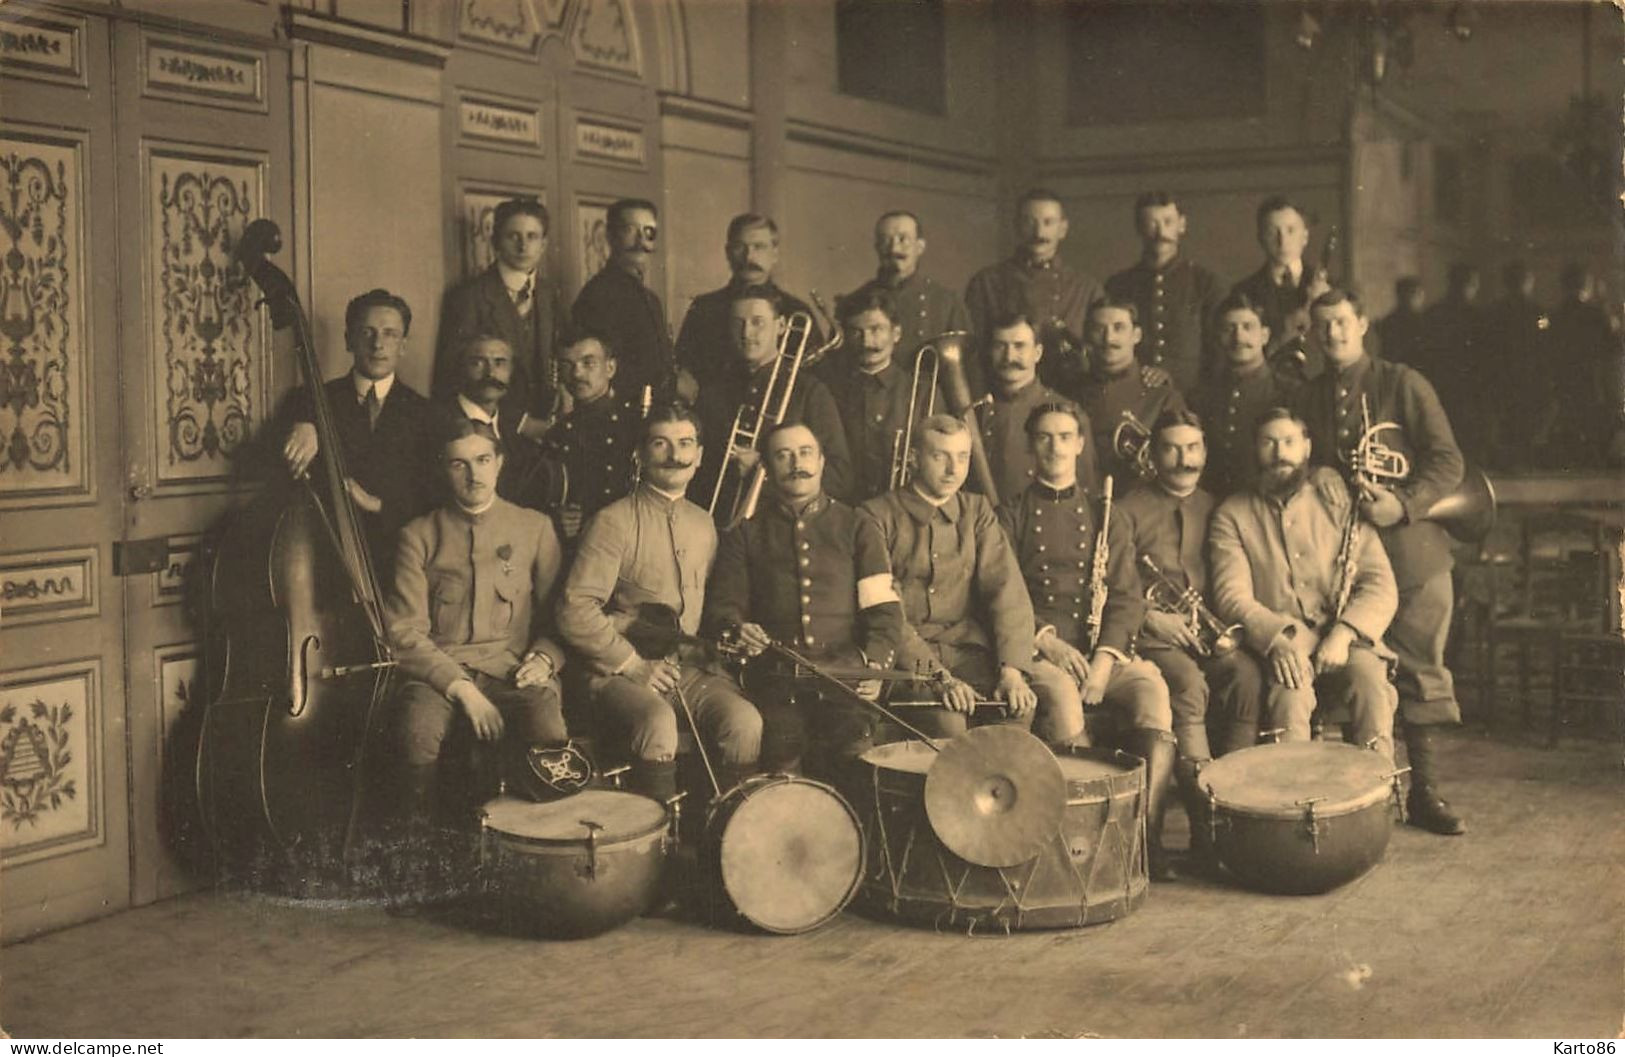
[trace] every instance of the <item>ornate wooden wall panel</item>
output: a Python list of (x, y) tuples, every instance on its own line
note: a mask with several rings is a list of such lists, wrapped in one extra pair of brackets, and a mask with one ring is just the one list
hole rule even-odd
[(101, 661), (90, 659), (0, 675), (0, 852), (8, 866), (67, 853), (102, 841), (99, 692)]

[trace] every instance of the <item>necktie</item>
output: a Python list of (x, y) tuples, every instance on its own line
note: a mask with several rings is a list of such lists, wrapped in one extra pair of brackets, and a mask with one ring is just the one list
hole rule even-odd
[(381, 413), (381, 404), (376, 383), (369, 387), (364, 403), (367, 412), (370, 430), (375, 430), (378, 419)]
[(533, 278), (527, 276), (523, 285), (514, 295), (516, 307), (520, 316), (524, 317), (530, 312), (533, 289)]

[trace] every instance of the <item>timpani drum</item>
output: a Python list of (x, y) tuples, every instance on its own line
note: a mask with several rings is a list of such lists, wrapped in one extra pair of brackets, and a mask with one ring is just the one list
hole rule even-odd
[(1216, 854), (1228, 871), (1244, 886), (1271, 893), (1308, 894), (1324, 892), (1364, 874), (1382, 858), (1390, 837), (1398, 794), (1397, 772), (1385, 757), (1369, 749), (1338, 742), (1306, 741), (1255, 746), (1231, 753), (1204, 765), (1198, 780), (1208, 797), (1209, 824)]
[(1056, 755), (1065, 780), (1066, 802), (1059, 827), (1029, 861), (1003, 868), (975, 865), (950, 852), (935, 835), (924, 806), (925, 777), (937, 754), (924, 743), (909, 741), (880, 746), (863, 755), (862, 789), (853, 788), (853, 799), (865, 824), (869, 863), (857, 904), (870, 912), (943, 928), (1019, 930), (1075, 927), (1118, 919), (1143, 903), (1149, 887), (1145, 842), (1144, 762), (1133, 756), (1092, 749), (1073, 749)]
[(487, 891), (495, 902), (504, 926), (513, 932), (556, 937), (582, 937), (608, 931), (647, 911), (658, 893), (668, 852), (668, 816), (666, 807), (654, 799), (618, 790), (590, 789), (561, 800), (539, 803), (503, 795), (485, 805), (482, 812), (480, 858)]
[(813, 930), (837, 916), (853, 898), (863, 874), (864, 844), (857, 816), (844, 798), (829, 785), (796, 776), (777, 774), (751, 777), (713, 800), (708, 811), (702, 859), (728, 914), (766, 932), (792, 935)]

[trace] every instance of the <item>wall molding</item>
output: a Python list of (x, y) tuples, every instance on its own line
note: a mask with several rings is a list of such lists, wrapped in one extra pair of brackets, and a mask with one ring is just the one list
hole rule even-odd
[(285, 29), (290, 39), (333, 46), (353, 51), (442, 70), (452, 51), (451, 47), (429, 39), (380, 29), (366, 24), (289, 7), (286, 12)]
[(1038, 174), (1047, 177), (1138, 175), (1168, 171), (1190, 172), (1216, 168), (1233, 170), (1281, 167), (1285, 166), (1299, 168), (1320, 165), (1342, 165), (1349, 149), (1345, 144), (1322, 145), (1267, 147), (1179, 153), (1108, 156), (1070, 155), (1038, 159), (1036, 167)]
[(792, 117), (786, 121), (786, 138), (789, 142), (821, 147), (893, 161), (897, 161), (980, 177), (994, 177), (998, 170), (997, 155), (971, 155), (954, 153), (902, 140), (882, 137), (814, 123)]
[(662, 92), (657, 95), (661, 117), (679, 117), (737, 129), (750, 130), (755, 126), (755, 114), (751, 110), (692, 96)]

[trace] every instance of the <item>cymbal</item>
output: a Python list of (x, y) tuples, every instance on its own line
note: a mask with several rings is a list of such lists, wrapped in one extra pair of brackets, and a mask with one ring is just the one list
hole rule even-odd
[(995, 868), (1014, 866), (1035, 859), (1045, 842), (1058, 834), (1066, 803), (1066, 783), (1059, 763), (1046, 744), (1017, 726), (991, 725), (974, 728), (944, 743), (927, 773), (924, 791), (925, 811), (937, 837), (951, 852), (972, 863)]

